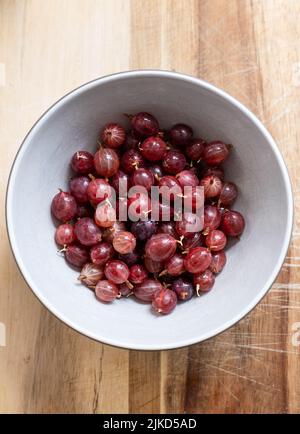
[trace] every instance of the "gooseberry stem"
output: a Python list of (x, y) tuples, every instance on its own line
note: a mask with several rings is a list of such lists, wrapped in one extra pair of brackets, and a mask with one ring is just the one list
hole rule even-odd
[(129, 289), (133, 289), (135, 287), (127, 280), (125, 283)]

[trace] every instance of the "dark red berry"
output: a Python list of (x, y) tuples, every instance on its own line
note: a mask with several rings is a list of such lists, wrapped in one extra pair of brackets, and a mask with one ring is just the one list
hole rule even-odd
[(230, 210), (223, 215), (221, 225), (221, 230), (228, 236), (235, 237), (239, 236), (243, 233), (245, 226), (245, 222), (244, 218), (240, 212)]
[(71, 194), (66, 192), (61, 191), (55, 195), (52, 201), (51, 208), (52, 213), (56, 218), (62, 222), (66, 222), (74, 218), (77, 212), (77, 205), (75, 199)]
[(73, 156), (71, 162), (71, 166), (73, 170), (77, 173), (82, 175), (86, 175), (94, 171), (94, 158), (92, 154), (86, 151), (77, 151)]
[(112, 148), (118, 148), (124, 143), (126, 135), (126, 133), (124, 129), (120, 124), (114, 123), (110, 123), (106, 125), (105, 126), (101, 133), (101, 142), (103, 142), (107, 147)]
[(142, 156), (147, 160), (152, 162), (156, 162), (161, 160), (163, 158), (167, 151), (167, 146), (165, 142), (159, 137), (149, 137), (141, 144), (140, 149)]
[(210, 166), (217, 166), (222, 163), (226, 160), (229, 154), (229, 146), (224, 143), (220, 141), (216, 141), (209, 143), (205, 148), (203, 152), (203, 158), (206, 164)]
[(163, 288), (155, 292), (153, 299), (152, 304), (153, 309), (158, 313), (163, 314), (168, 314), (172, 312), (175, 308), (177, 304), (177, 297), (174, 291), (171, 290), (167, 288)]
[(175, 124), (171, 129), (169, 133), (169, 138), (171, 142), (174, 146), (187, 146), (190, 142), (193, 136), (193, 130), (188, 125), (182, 124)]
[(136, 114), (131, 118), (131, 123), (132, 127), (136, 132), (142, 136), (154, 136), (158, 134), (159, 130), (159, 126), (158, 122), (154, 116), (148, 113), (145, 112), (141, 112)]

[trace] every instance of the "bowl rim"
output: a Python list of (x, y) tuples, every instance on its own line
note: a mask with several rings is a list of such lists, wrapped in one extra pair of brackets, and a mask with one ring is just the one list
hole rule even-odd
[[(33, 293), (46, 308), (60, 320), (78, 332), (98, 342), (120, 348), (149, 351), (168, 350), (185, 347), (196, 344), (211, 338), (227, 330), (251, 312), (266, 294), (276, 279), (281, 269), (290, 244), (293, 224), (293, 201), (292, 188), (286, 164), (273, 138), (261, 121), (245, 106), (228, 93), (204, 80), (185, 74), (172, 71), (152, 69), (124, 71), (107, 75), (89, 81), (72, 90), (53, 103), (38, 119), (33, 125), (23, 140), (16, 154), (9, 174), (6, 192), (5, 205), (5, 211), (6, 225), (10, 246), (17, 265), (25, 281)], [(201, 87), (219, 96), (238, 109), (252, 121), (268, 142), (273, 151), (276, 158), (283, 178), (287, 200), (287, 223), (284, 236), (284, 242), (273, 271), (262, 288), (249, 304), (229, 321), (196, 338), (185, 339), (176, 343), (157, 345), (127, 343), (92, 333), (83, 326), (79, 326), (54, 307), (40, 291), (31, 278), (30, 273), (25, 266), (19, 253), (13, 229), (12, 208), (12, 197), (15, 180), (18, 171), (18, 167), (38, 124), (45, 121), (58, 108), (81, 93), (105, 83), (125, 78), (139, 78), (160, 77), (182, 80)]]

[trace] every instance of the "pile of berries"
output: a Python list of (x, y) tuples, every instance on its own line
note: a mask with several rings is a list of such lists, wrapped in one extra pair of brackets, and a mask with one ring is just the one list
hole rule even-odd
[[(190, 300), (194, 294), (200, 295), (211, 290), (215, 281), (215, 275), (221, 272), (226, 262), (225, 248), (228, 237), (239, 237), (244, 230), (245, 222), (241, 213), (230, 209), (238, 194), (237, 185), (224, 180), (224, 171), (221, 165), (229, 156), (231, 146), (219, 141), (208, 142), (193, 136), (193, 130), (186, 124), (176, 124), (169, 130), (160, 130), (158, 120), (149, 113), (142, 112), (132, 116), (128, 115), (131, 126), (127, 132), (119, 123), (109, 123), (102, 129), (99, 140), (99, 148), (94, 155), (84, 150), (77, 151), (70, 160), (75, 176), (70, 180), (68, 193), (60, 190), (53, 198), (51, 208), (53, 216), (60, 222), (56, 229), (55, 240), (68, 263), (81, 270), (79, 278), (83, 283), (94, 290), (96, 298), (103, 302), (111, 302), (121, 297), (135, 296), (139, 300), (151, 303), (155, 312), (169, 314), (179, 302)], [(185, 187), (190, 187), (192, 203), (194, 207), (199, 185), (203, 188), (205, 201), (203, 209), (203, 226), (199, 232), (189, 232), (190, 224), (194, 219), (195, 208), (183, 213), (180, 219), (174, 217), (172, 202), (168, 205), (159, 200), (158, 206), (160, 219), (156, 220), (151, 219), (152, 204), (149, 196), (152, 186), (176, 187), (183, 195)], [(144, 211), (143, 218), (133, 222), (128, 211), (129, 220), (120, 222), (118, 205), (113, 207), (112, 200), (114, 192), (118, 198), (137, 211), (143, 206)], [(121, 199), (120, 186), (123, 181), (128, 189), (132, 186), (143, 186), (146, 193), (139, 193)], [(171, 216), (170, 221), (161, 221), (166, 207)]]

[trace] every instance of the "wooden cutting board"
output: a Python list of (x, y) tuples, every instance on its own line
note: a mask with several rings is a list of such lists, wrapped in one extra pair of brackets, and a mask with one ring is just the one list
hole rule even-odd
[(294, 188), (296, 210), (292, 244), (280, 275), (269, 293), (245, 319), (225, 333), (204, 343), (180, 350), (148, 353), (122, 350), (93, 342), (65, 326), (44, 308), (28, 289), (15, 264), (7, 240), (4, 217), (4, 206), (0, 207), (0, 322), (6, 326), (6, 347), (0, 347), (0, 413), (109, 412), (152, 413), (275, 412), (273, 413), (300, 412), (300, 335), (300, 231), (299, 196), (300, 84), (300, 2), (295, 0), (70, 0), (1, 0), (0, 6), (0, 192), (3, 205), (9, 170), (15, 154), (26, 132), (45, 109), (62, 95), (88, 80), (122, 70), (145, 68), (159, 68), (180, 71), (203, 78), (224, 89), (244, 103), (265, 123), (277, 142), (287, 162)]

